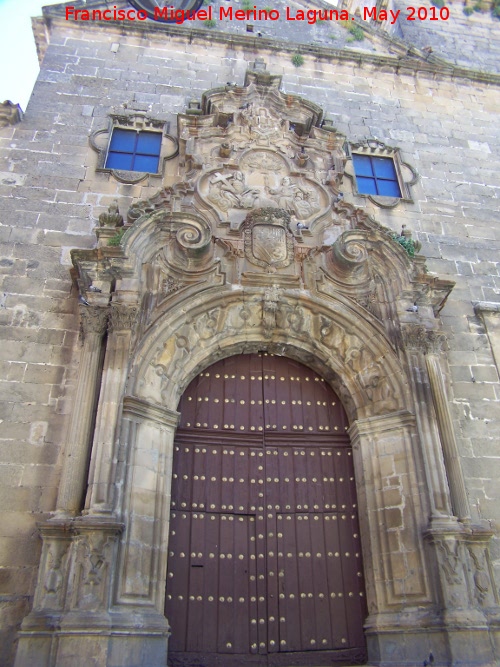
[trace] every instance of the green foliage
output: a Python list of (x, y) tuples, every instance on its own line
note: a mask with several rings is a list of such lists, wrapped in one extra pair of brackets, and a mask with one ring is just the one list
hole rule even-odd
[(473, 11), (480, 13), (482, 10), (480, 3), (476, 3), (473, 7)]
[(268, 5), (263, 8), (265, 10), (263, 11), (270, 12), (273, 8), (274, 10), (273, 6)]
[(116, 247), (120, 246), (121, 242), (126, 230), (123, 228), (118, 231), (117, 231), (115, 235), (109, 239), (107, 245), (110, 246)]
[(420, 243), (416, 244), (414, 240), (405, 236), (401, 236), (394, 233), (391, 237), (394, 241), (398, 243), (404, 248), (407, 253), (409, 257), (413, 258), (420, 247)]
[(299, 53), (295, 53), (292, 57), (291, 60), (292, 64), (296, 67), (300, 67), (304, 64), (304, 60), (303, 56)]
[(215, 27), (216, 23), (217, 22), (213, 19), (208, 19), (203, 22), (203, 23), (207, 28), (211, 28)]
[(254, 7), (254, 3), (250, 0), (242, 0), (241, 4), (241, 8), (244, 10), (252, 10)]
[(351, 38), (347, 38), (347, 42), (358, 41), (364, 41), (364, 33), (361, 27), (349, 21), (341, 21), (341, 23), (347, 30), (351, 34)]
[(321, 26), (325, 25), (329, 22), (327, 20), (317, 19), (315, 22), (316, 25)]
[(500, 18), (500, 0), (494, 0), (492, 8), (492, 13), (494, 17)]
[(468, 6), (466, 7), (464, 7), (463, 12), (466, 16), (470, 16), (474, 11), (474, 10), (472, 7)]
[(333, 34), (330, 34), (329, 37), (331, 40), (336, 40), (337, 38), (337, 36)]
[(432, 5), (438, 8), (441, 8), (445, 6), (445, 0), (430, 0)]

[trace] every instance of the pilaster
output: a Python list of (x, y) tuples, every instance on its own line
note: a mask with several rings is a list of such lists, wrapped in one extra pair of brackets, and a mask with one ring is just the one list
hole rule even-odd
[(89, 475), (89, 481), (86, 504), (86, 511), (90, 513), (105, 513), (110, 514), (113, 510), (113, 472), (117, 463), (115, 440), (119, 414), (129, 362), (129, 356), (132, 331), (137, 319), (138, 310), (137, 306), (112, 302), (108, 330), (108, 339), (103, 369), (100, 395)]
[(67, 437), (66, 449), (56, 507), (58, 515), (74, 515), (81, 510), (86, 482), (86, 475), (90, 454), (91, 430), (93, 425), (99, 385), (99, 372), (102, 356), (102, 343), (107, 324), (109, 312), (108, 308), (79, 305), (83, 340), (77, 384)]

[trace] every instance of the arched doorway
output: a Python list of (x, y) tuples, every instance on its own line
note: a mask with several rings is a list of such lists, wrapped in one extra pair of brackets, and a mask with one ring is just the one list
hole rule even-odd
[(353, 464), (345, 412), (336, 394), (320, 376), (298, 362), (265, 353), (229, 357), (211, 366), (192, 381), (178, 405), (182, 417), (175, 439), (168, 569), (165, 612), (172, 630), (169, 648), (169, 665), (329, 665), (333, 662), (365, 662), (366, 654), (363, 626), (366, 610)]

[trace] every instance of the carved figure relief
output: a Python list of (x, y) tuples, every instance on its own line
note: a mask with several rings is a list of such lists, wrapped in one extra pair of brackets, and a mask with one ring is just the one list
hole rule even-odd
[[(309, 223), (322, 211), (326, 209), (327, 198), (317, 183), (303, 177), (299, 178), (286, 175), (280, 176), (280, 172), (286, 174), (288, 170), (280, 157), (266, 152), (255, 153), (251, 152), (242, 159), (239, 170), (231, 171), (227, 169), (213, 172), (202, 177), (199, 184), (199, 191), (202, 197), (214, 205), (219, 212), (228, 216), (231, 211), (239, 211), (268, 207), (283, 209), (297, 220)], [(264, 163), (268, 168), (262, 169), (259, 163)]]
[(271, 338), (273, 333), (277, 326), (277, 314), (280, 298), (284, 291), (275, 285), (272, 286), (265, 290), (263, 299), (262, 322), (265, 338)]
[(240, 171), (236, 171), (232, 174), (224, 175), (217, 171), (210, 179), (209, 186), (208, 199), (224, 212), (232, 208), (243, 209), (251, 209), (260, 194), (258, 188), (250, 188), (246, 186), (244, 174)]

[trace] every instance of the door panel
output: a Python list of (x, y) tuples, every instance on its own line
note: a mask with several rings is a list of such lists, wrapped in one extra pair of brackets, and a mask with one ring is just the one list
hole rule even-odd
[(169, 650), (170, 665), (292, 665), (329, 664), (345, 660), (361, 663), (367, 658), (362, 623), (366, 614), (353, 466), (345, 414), (333, 390), (315, 373), (291, 360), (264, 355), (245, 355), (220, 361), (193, 380), (180, 402), (181, 422), (175, 441), (166, 613), (172, 628)]

